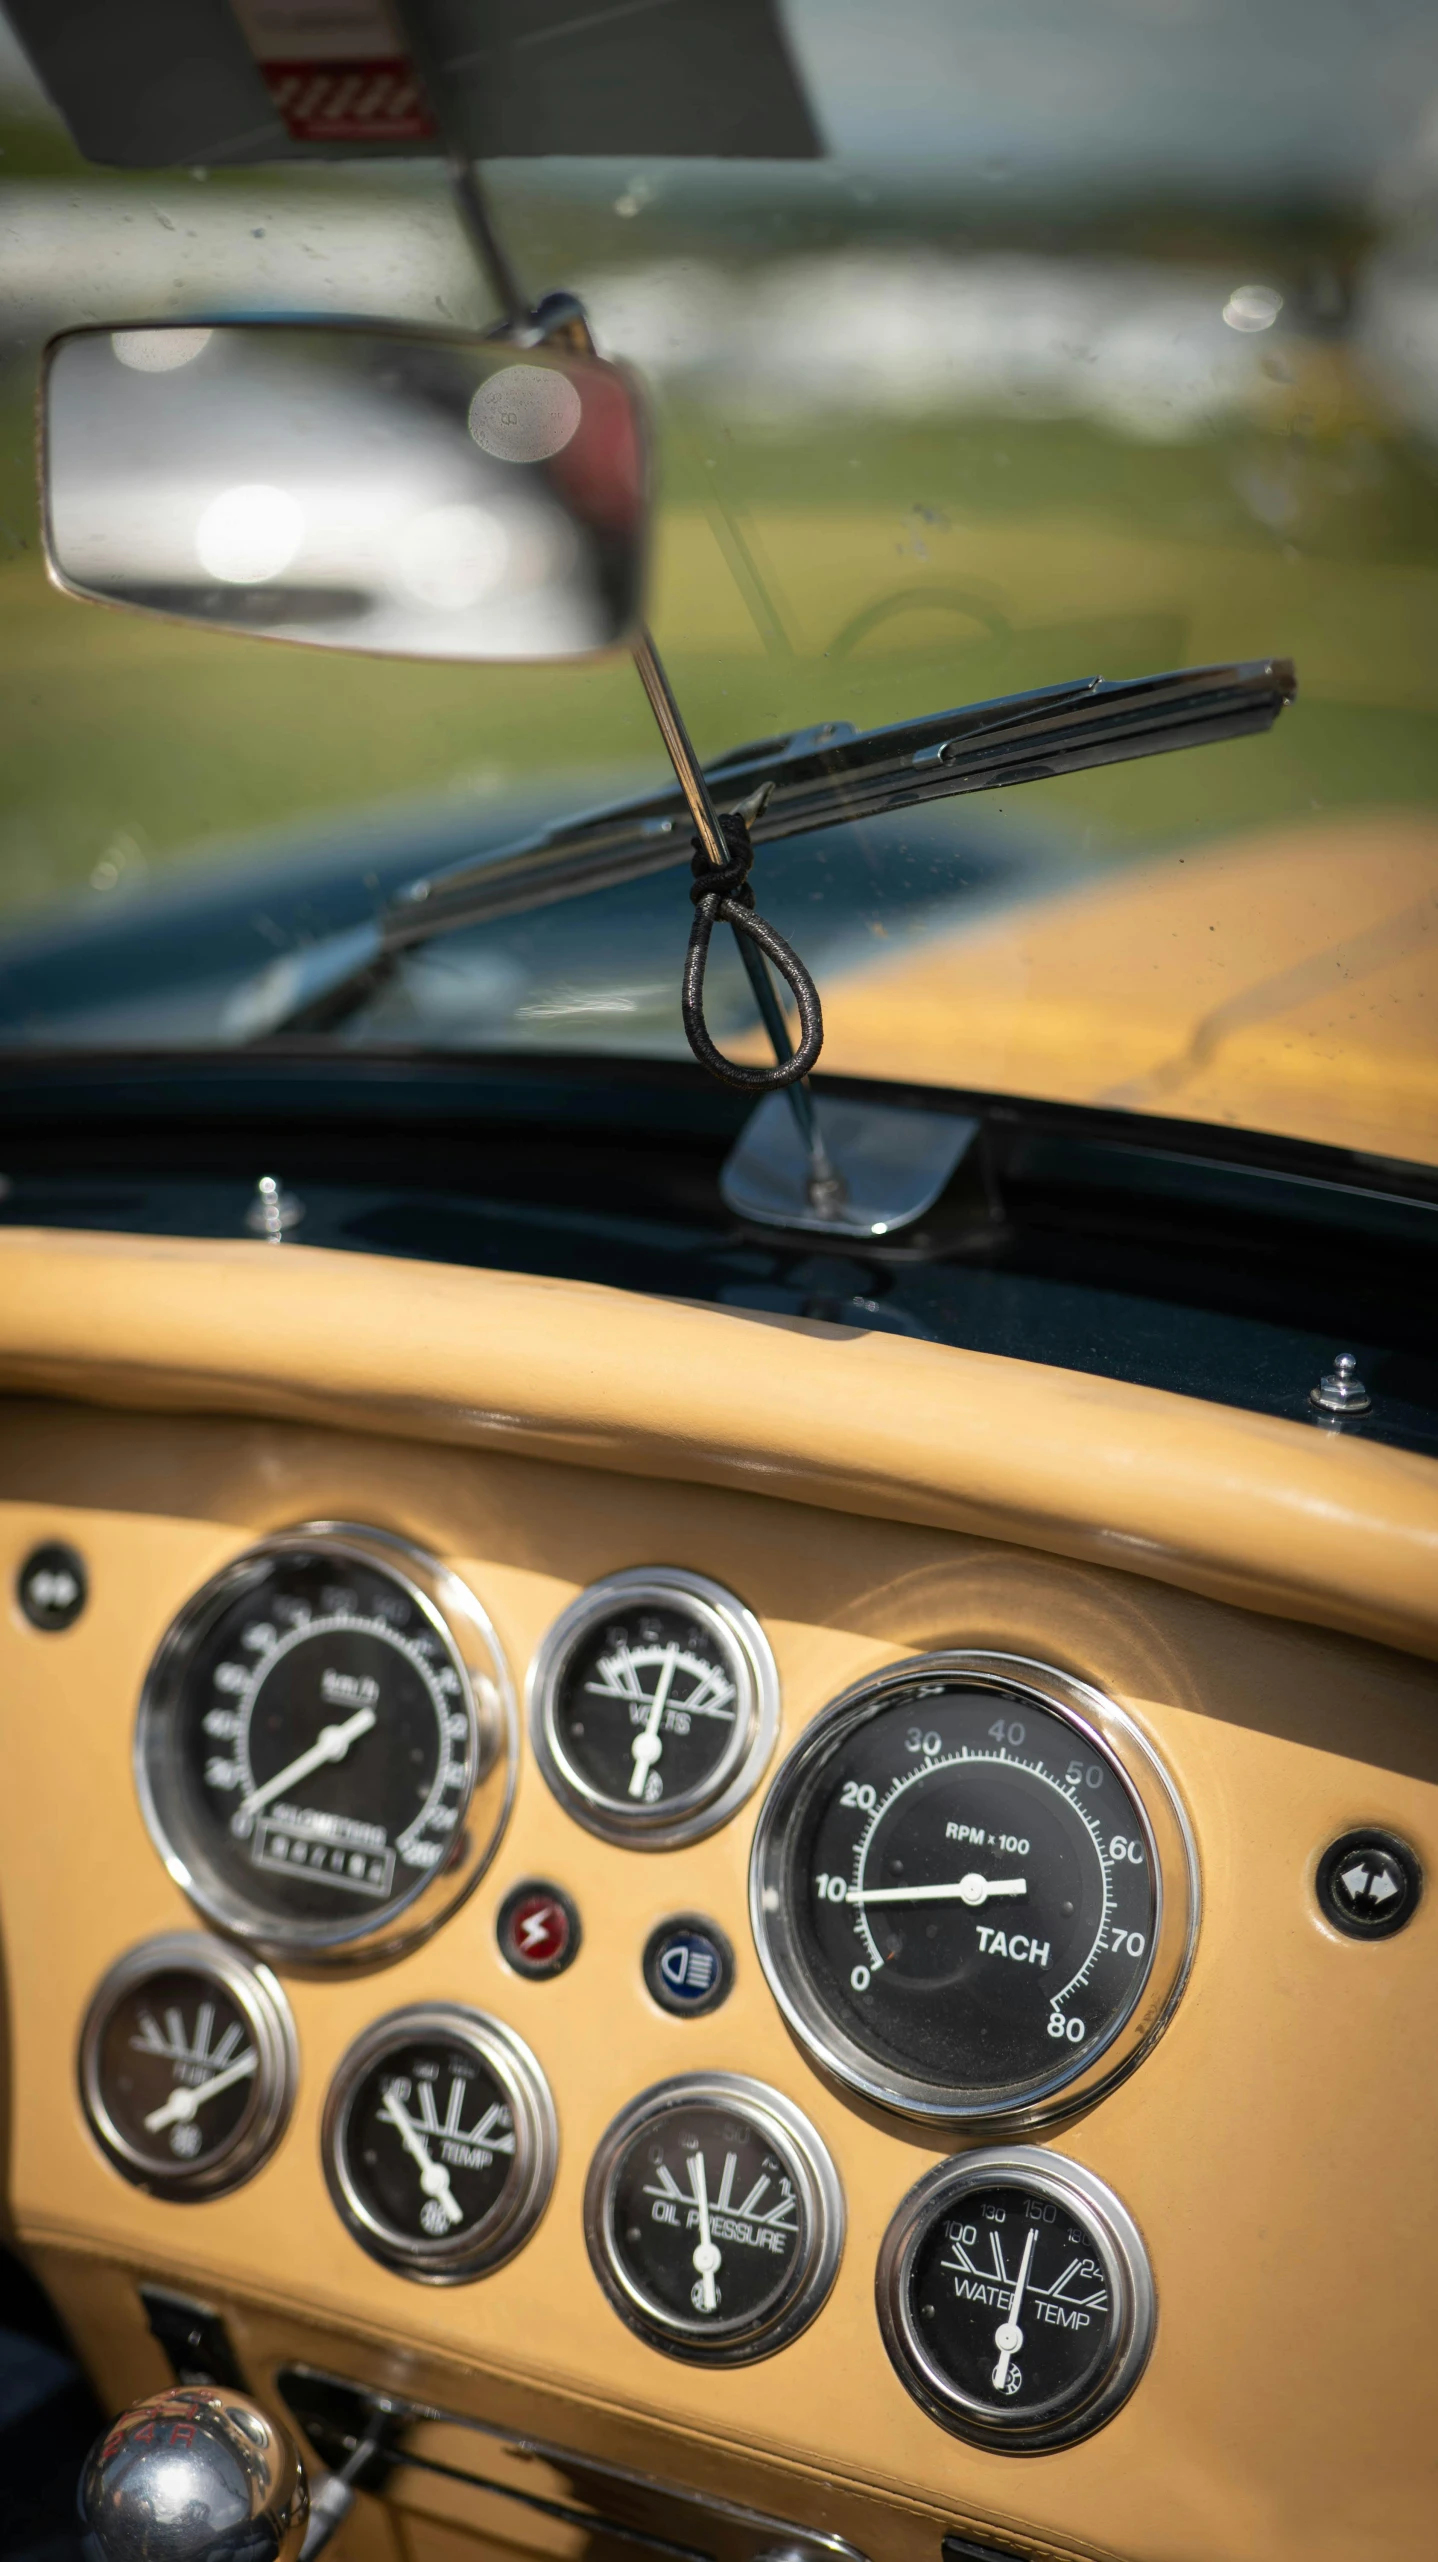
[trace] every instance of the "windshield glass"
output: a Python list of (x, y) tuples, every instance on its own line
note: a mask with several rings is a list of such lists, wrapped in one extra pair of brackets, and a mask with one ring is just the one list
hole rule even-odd
[[(526, 290), (577, 289), (605, 352), (630, 360), (649, 390), (660, 487), (649, 620), (702, 755), (830, 722), (864, 729), (1061, 681), (1282, 655), (1297, 662), (1300, 696), (1269, 735), (1003, 789), (789, 839), (758, 854), (758, 903), (814, 970), (825, 1006), (824, 1070), (1223, 1121), (1410, 1159), (1438, 1160), (1438, 40), (1431, 0), (1040, 0), (1018, 13), (1001, 0), (789, 0), (783, 21), (829, 153), (813, 162), (497, 162), (487, 174)], [(580, 666), (467, 667), (327, 656), (94, 609), (50, 590), (40, 557), (30, 428), (39, 348), (57, 327), (251, 311), (341, 312), (481, 329), (496, 318), (432, 162), (128, 174), (85, 167), (6, 38), (0, 195), (0, 669), (7, 757), (0, 823), (0, 1042), (48, 1047), (233, 1045), (271, 1033), (315, 948), (362, 927), (405, 882), (669, 778), (645, 699), (623, 655)], [(685, 1055), (678, 990), (691, 913), (682, 847), (674, 867), (469, 928), (419, 948), (332, 1036), (336, 1045)], [(715, 936), (710, 1025), (737, 1057), (766, 1055), (729, 936)]]

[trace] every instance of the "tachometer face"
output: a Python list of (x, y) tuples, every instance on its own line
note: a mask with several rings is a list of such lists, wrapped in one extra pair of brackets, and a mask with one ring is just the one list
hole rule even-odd
[(321, 1535), (290, 1534), (243, 1559), (195, 1599), (168, 1638), (147, 1686), (139, 1739), (140, 1780), (154, 1831), (197, 1903), (236, 1932), (291, 1954), (395, 1945), (395, 1917), (408, 1916), (402, 1939), (450, 1908), (483, 1867), (507, 1802), (507, 1768), (476, 1807), (476, 1788), (503, 1756), (501, 1665), (477, 1604), (441, 1569), (375, 1534)]
[(748, 1793), (771, 1749), (777, 1723), (777, 1675), (760, 1624), (736, 1598), (704, 1579), (665, 1568), (616, 1575), (581, 1595), (547, 1635), (531, 1675), (531, 1729), (538, 1759), (557, 1795), (575, 1817), (603, 1837), (638, 1847), (663, 1848), (700, 1836), (727, 1818)]
[(905, 2200), (882, 2245), (876, 2287), (880, 2325), (891, 2359), (910, 2392), (944, 2427), (998, 2451), (1027, 2452), (1072, 2441), (1107, 2420), (1131, 2390), (1146, 2359), (1153, 2326), (1152, 2284), (1141, 2239), (1119, 2200), (1088, 2171), (1048, 2152), (1018, 2148), (970, 2154), (928, 2175)]
[[(1101, 1728), (1118, 1716), (1087, 1693), (1082, 1714), (1057, 1675), (1047, 1693), (985, 1673), (979, 1659), (954, 1657), (898, 1670), (821, 1717), (782, 1770), (761, 1819), (753, 1866), (753, 1913), (762, 1961), (793, 2023), (829, 2069), (867, 2095), (921, 2117), (1019, 2119), (1094, 2071), (1141, 2006), (1154, 1969), (1164, 1891), (1154, 1814), (1176, 1853), (1178, 1903), (1187, 1905), (1182, 1823), (1149, 1757), (1131, 1732), (1125, 1739), (1149, 1786), (1131, 1777)], [(1183, 1926), (1176, 1947), (1180, 1974), (1191, 1933)], [(1173, 1972), (1173, 1932), (1163, 1966)]]
[(509, 2259), (531, 2232), (547, 2201), (555, 2165), (556, 2135), (552, 2102), (540, 2068), (524, 2043), (496, 2020), (454, 2005), (430, 2005), (390, 2014), (356, 2041), (336, 2074), (324, 2117), (323, 2152), (331, 2194), (350, 2230), (370, 2254), (403, 2274), (432, 2283), (466, 2282)]
[(608, 2130), (591, 2169), (585, 2205), (586, 2234), (595, 2271), (625, 2321), (654, 2345), (694, 2362), (734, 2363), (769, 2354), (811, 2320), (832, 2284), (842, 2242), (843, 2200), (828, 2155), (809, 2123), (781, 2095), (734, 2075), (684, 2076), (642, 2095)]
[(80, 2091), (92, 2131), (114, 2166), (135, 2184), (175, 2199), (213, 2197), (247, 2180), (272, 2150), (290, 2109), (295, 2069), (294, 2035), (284, 1994), (269, 1971), (197, 1934), (171, 1934), (133, 1949), (109, 1971), (93, 1998), (81, 2038)]

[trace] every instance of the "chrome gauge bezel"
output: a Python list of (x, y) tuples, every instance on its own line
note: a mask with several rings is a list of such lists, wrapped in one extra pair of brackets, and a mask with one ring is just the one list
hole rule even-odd
[[(614, 2118), (598, 2145), (587, 2178), (584, 2203), (585, 2238), (594, 2272), (622, 2321), (650, 2345), (684, 2362), (727, 2367), (762, 2360), (797, 2337), (818, 2314), (831, 2290), (842, 2255), (846, 2223), (843, 2193), (830, 2153), (808, 2118), (784, 2095), (748, 2077), (723, 2071), (673, 2077), (644, 2091)], [(700, 2105), (741, 2112), (761, 2129), (766, 2143), (783, 2159), (802, 2205), (803, 2236), (784, 2295), (757, 2320), (721, 2333), (714, 2324), (680, 2317), (648, 2293), (629, 2271), (615, 2231), (615, 2186), (620, 2163), (635, 2137), (671, 2113)]]
[[(352, 2236), (373, 2259), (413, 2281), (438, 2287), (468, 2283), (508, 2262), (529, 2238), (550, 2199), (558, 2158), (558, 2125), (551, 2091), (537, 2059), (520, 2036), (494, 2017), (457, 2004), (431, 2003), (398, 2008), (376, 2021), (354, 2041), (337, 2066), (325, 2103), (321, 2133), (322, 2164), (331, 2199)], [(405, 2232), (377, 2214), (354, 2179), (348, 2155), (353, 2102), (368, 2073), (389, 2052), (425, 2039), (465, 2047), (479, 2059), (504, 2091), (511, 2113), (515, 2143), (512, 2173), (488, 2215), (450, 2240), (430, 2241)]]
[[(517, 1713), (510, 1674), (493, 1625), (473, 1592), (439, 1560), (391, 1533), (347, 1522), (318, 1519), (269, 1536), (243, 1550), (192, 1596), (168, 1628), (145, 1679), (135, 1737), (134, 1768), (142, 1815), (169, 1874), (203, 1916), (257, 1953), (302, 1969), (350, 1968), (386, 1961), (428, 1936), (474, 1889), (494, 1856), (508, 1819), (517, 1771)], [(461, 1684), (461, 1707), (469, 1722), (470, 1785), (458, 1809), (457, 1854), (392, 1896), (377, 1912), (337, 1913), (332, 1923), (294, 1920), (267, 1910), (261, 1895), (246, 1896), (210, 1861), (185, 1792), (178, 1733), (187, 1676), (200, 1646), (221, 1614), (278, 1562), (318, 1551), (342, 1565), (360, 1563), (400, 1584), (440, 1640)]]
[[(292, 2015), (282, 1988), (268, 1968), (223, 1942), (199, 1932), (161, 1934), (132, 1948), (106, 1971), (92, 1996), (81, 2032), (78, 2060), (80, 2098), (89, 2129), (110, 2165), (138, 2188), (176, 2202), (205, 2200), (223, 2195), (247, 2182), (274, 2151), (291, 2115), (298, 2075), (298, 2047)], [(105, 2031), (118, 2005), (156, 1975), (174, 1970), (213, 1981), (242, 2014), (255, 2046), (257, 2065), (248, 2108), (222, 2148), (188, 2162), (147, 2152), (126, 2135), (111, 2112), (104, 2086), (100, 2055)]]
[[(907, 2194), (886, 2230), (876, 2270), (876, 2308), (885, 2348), (903, 2385), (929, 2416), (951, 2433), (992, 2451), (1017, 2455), (1042, 2453), (1083, 2439), (1111, 2419), (1136, 2386), (1150, 2354), (1156, 2323), (1156, 2297), (1148, 2256), (1136, 2223), (1116, 2195), (1087, 2168), (1037, 2146), (974, 2150), (930, 2172)], [(974, 2190), (1010, 2182), (1056, 2206), (1090, 2236), (1108, 2277), (1112, 2301), (1103, 2363), (1076, 2395), (1057, 2395), (1022, 2412), (970, 2396), (936, 2362), (912, 2313), (913, 2261), (937, 2218), (949, 2215)]]
[[(779, 1722), (779, 1680), (774, 1658), (761, 1623), (742, 1601), (711, 1579), (679, 1568), (628, 1569), (600, 1580), (580, 1594), (548, 1630), (535, 1655), (527, 1683), (529, 1731), (535, 1755), (553, 1793), (576, 1820), (601, 1839), (631, 1848), (665, 1850), (702, 1838), (728, 1821), (751, 1793), (772, 1753)], [(707, 1781), (650, 1809), (602, 1792), (568, 1757), (558, 1723), (560, 1695), (569, 1664), (585, 1636), (616, 1607), (631, 1609), (649, 1600), (657, 1607), (691, 1609), (727, 1660), (736, 1685), (736, 1715), (729, 1745)]]
[[(1131, 1716), (1091, 1685), (1036, 1660), (988, 1651), (953, 1649), (900, 1662), (856, 1685), (819, 1713), (781, 1765), (760, 1811), (750, 1861), (750, 1917), (756, 1948), (771, 1990), (797, 2040), (823, 2074), (845, 2091), (907, 2120), (949, 2130), (1023, 2131), (1074, 2113), (1133, 2070), (1165, 2028), (1187, 1979), (1196, 1940), (1201, 1895), (1196, 1847), (1182, 1803), (1153, 1749)], [(882, 2065), (833, 2020), (810, 1981), (799, 1946), (789, 1888), (791, 1846), (824, 1768), (847, 1737), (897, 1697), (925, 1683), (989, 1691), (1051, 1713), (1122, 1773), (1144, 1828), (1156, 1895), (1152, 1941), (1127, 2007), (1083, 2058), (1056, 2057), (1052, 2070), (997, 2095), (939, 2084)]]

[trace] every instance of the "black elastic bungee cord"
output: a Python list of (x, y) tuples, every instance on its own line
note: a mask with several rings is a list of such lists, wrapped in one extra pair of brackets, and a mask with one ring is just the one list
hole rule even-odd
[[(681, 987), (684, 1030), (693, 1054), (717, 1079), (737, 1088), (759, 1092), (792, 1085), (809, 1073), (819, 1056), (824, 1036), (819, 994), (804, 964), (780, 934), (756, 913), (748, 876), (755, 852), (746, 821), (735, 813), (719, 818), (730, 858), (722, 866), (713, 864), (696, 836), (694, 843), (692, 898), (695, 910)], [(792, 1055), (764, 1068), (733, 1063), (714, 1045), (703, 1015), (704, 981), (713, 926), (721, 921), (729, 924), (737, 938), (744, 937), (774, 966), (791, 991), (799, 1015), (800, 1039)]]

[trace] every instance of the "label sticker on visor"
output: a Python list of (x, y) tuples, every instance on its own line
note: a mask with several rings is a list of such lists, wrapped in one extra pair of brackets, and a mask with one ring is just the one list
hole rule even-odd
[(421, 141), (436, 130), (401, 33), (384, 0), (232, 0), (233, 10), (275, 106), (293, 140), (339, 144)]

